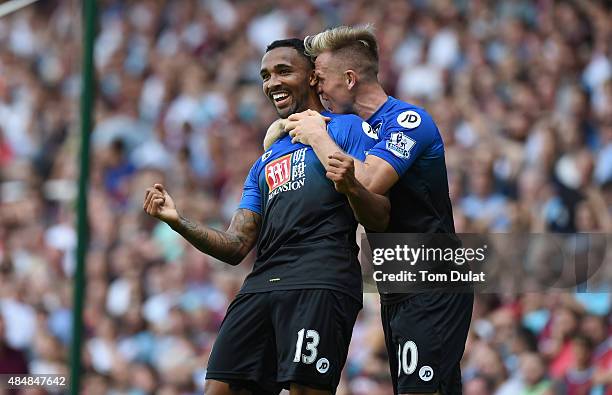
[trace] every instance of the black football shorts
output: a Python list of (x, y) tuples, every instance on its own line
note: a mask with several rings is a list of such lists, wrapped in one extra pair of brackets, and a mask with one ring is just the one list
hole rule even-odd
[(454, 395), (462, 393), (460, 362), (463, 354), (471, 319), (474, 297), (472, 293), (438, 293), (431, 292), (417, 294), (400, 302), (381, 306), (381, 313), (386, 345), (389, 357), (392, 380), (395, 394), (416, 393), (434, 393), (439, 390), (442, 395)]
[(301, 289), (238, 295), (229, 307), (210, 355), (206, 378), (230, 383), (231, 387), (248, 389), (257, 395), (277, 394), (283, 388), (289, 388), (290, 383), (297, 383), (308, 387), (335, 392), (347, 355), (353, 327), (361, 305), (357, 300), (341, 292), (324, 289)]

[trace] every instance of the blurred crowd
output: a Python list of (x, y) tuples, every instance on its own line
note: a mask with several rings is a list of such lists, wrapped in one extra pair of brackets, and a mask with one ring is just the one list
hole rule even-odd
[[(197, 252), (168, 227), (142, 213), (144, 189), (157, 181), (165, 184), (183, 215), (214, 227), (225, 229), (239, 201), (244, 177), (259, 155), (265, 129), (277, 116), (261, 90), (259, 67), (263, 49), (275, 38), (302, 37), (339, 24), (374, 23), (380, 45), (380, 77), (389, 94), (427, 108), (436, 121), (444, 140), (457, 232), (611, 232), (612, 199), (612, 9), (607, 1), (369, 0), (183, 0), (103, 1), (99, 3), (99, 25), (94, 49), (97, 77), (89, 201), (90, 246), (87, 258), (82, 375), (85, 394), (200, 394), (208, 356), (224, 313), (251, 267), (253, 255), (235, 268)], [(46, 0), (0, 20), (0, 372), (68, 373), (71, 332), (72, 277), (75, 266), (75, 203), (78, 172), (81, 27), (79, 0)], [(612, 387), (611, 286), (598, 293), (561, 293), (510, 295), (478, 294), (463, 364), (465, 395), (611, 395)], [(383, 395), (392, 394), (376, 294), (366, 294), (338, 395)]]

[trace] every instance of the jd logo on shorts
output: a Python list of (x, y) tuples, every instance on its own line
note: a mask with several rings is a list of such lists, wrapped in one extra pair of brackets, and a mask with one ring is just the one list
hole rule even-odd
[(410, 129), (415, 128), (419, 126), (421, 122), (421, 118), (419, 114), (415, 111), (409, 110), (402, 113), (398, 115), (397, 120), (398, 124), (406, 128)]
[(420, 379), (427, 382), (431, 380), (433, 377), (433, 373), (434, 375), (433, 369), (429, 366), (426, 365), (421, 367), (419, 371), (419, 375)]
[(316, 368), (319, 373), (323, 374), (327, 372), (330, 366), (328, 359), (324, 358), (322, 358), (318, 360), (316, 364)]

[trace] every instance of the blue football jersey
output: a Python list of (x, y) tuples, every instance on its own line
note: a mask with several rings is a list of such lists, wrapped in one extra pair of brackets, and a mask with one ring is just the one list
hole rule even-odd
[[(441, 233), (449, 234), (445, 247), (458, 246), (460, 241), (456, 238), (444, 155), (444, 145), (438, 129), (430, 115), (424, 109), (391, 97), (367, 120), (379, 138), (377, 144), (369, 151), (369, 155), (377, 156), (391, 165), (400, 178), (391, 188), (388, 193), (391, 205), (390, 220), (387, 232), (396, 233), (418, 233), (422, 234)], [(381, 293), (381, 303), (386, 304), (395, 303), (410, 297), (410, 293)], [(448, 269), (447, 265), (432, 264), (428, 269), (435, 272)]]
[(390, 97), (367, 121), (371, 126), (379, 139), (376, 145), (369, 151), (369, 155), (374, 155), (388, 162), (397, 172), (399, 179), (389, 192), (391, 207), (391, 214), (388, 232), (403, 233), (454, 233), (454, 227), (451, 204), (449, 196), (447, 174), (444, 153), (444, 145), (438, 129), (430, 115), (421, 108)]
[[(312, 288), (324, 288), (342, 291), (361, 301), (361, 272), (357, 257), (358, 248), (355, 241), (356, 221), (346, 196), (336, 191), (332, 181), (327, 178), (325, 169), (310, 146), (291, 143), (291, 137), (287, 135), (275, 142), (253, 165), (245, 182), (242, 200), (239, 207), (259, 213), (262, 217), (262, 227), (257, 246), (257, 255), (253, 270), (245, 281), (240, 293), (263, 292), (277, 290)], [(334, 141), (347, 153), (360, 160), (364, 160), (366, 153), (376, 142), (368, 125), (355, 115), (338, 115), (325, 112), (325, 116), (332, 118), (328, 125), (328, 132)]]

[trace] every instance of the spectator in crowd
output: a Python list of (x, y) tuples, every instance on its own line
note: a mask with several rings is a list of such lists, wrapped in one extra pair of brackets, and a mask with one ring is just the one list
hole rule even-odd
[(574, 358), (574, 366), (567, 370), (559, 386), (565, 395), (588, 395), (593, 384), (592, 379), (594, 369), (591, 365), (592, 357), (592, 344), (590, 338), (583, 336), (575, 336), (572, 343)]
[(5, 339), (4, 320), (2, 316), (0, 316), (0, 374), (26, 374), (29, 372), (27, 360), (26, 356), (24, 352), (13, 348), (8, 345)]

